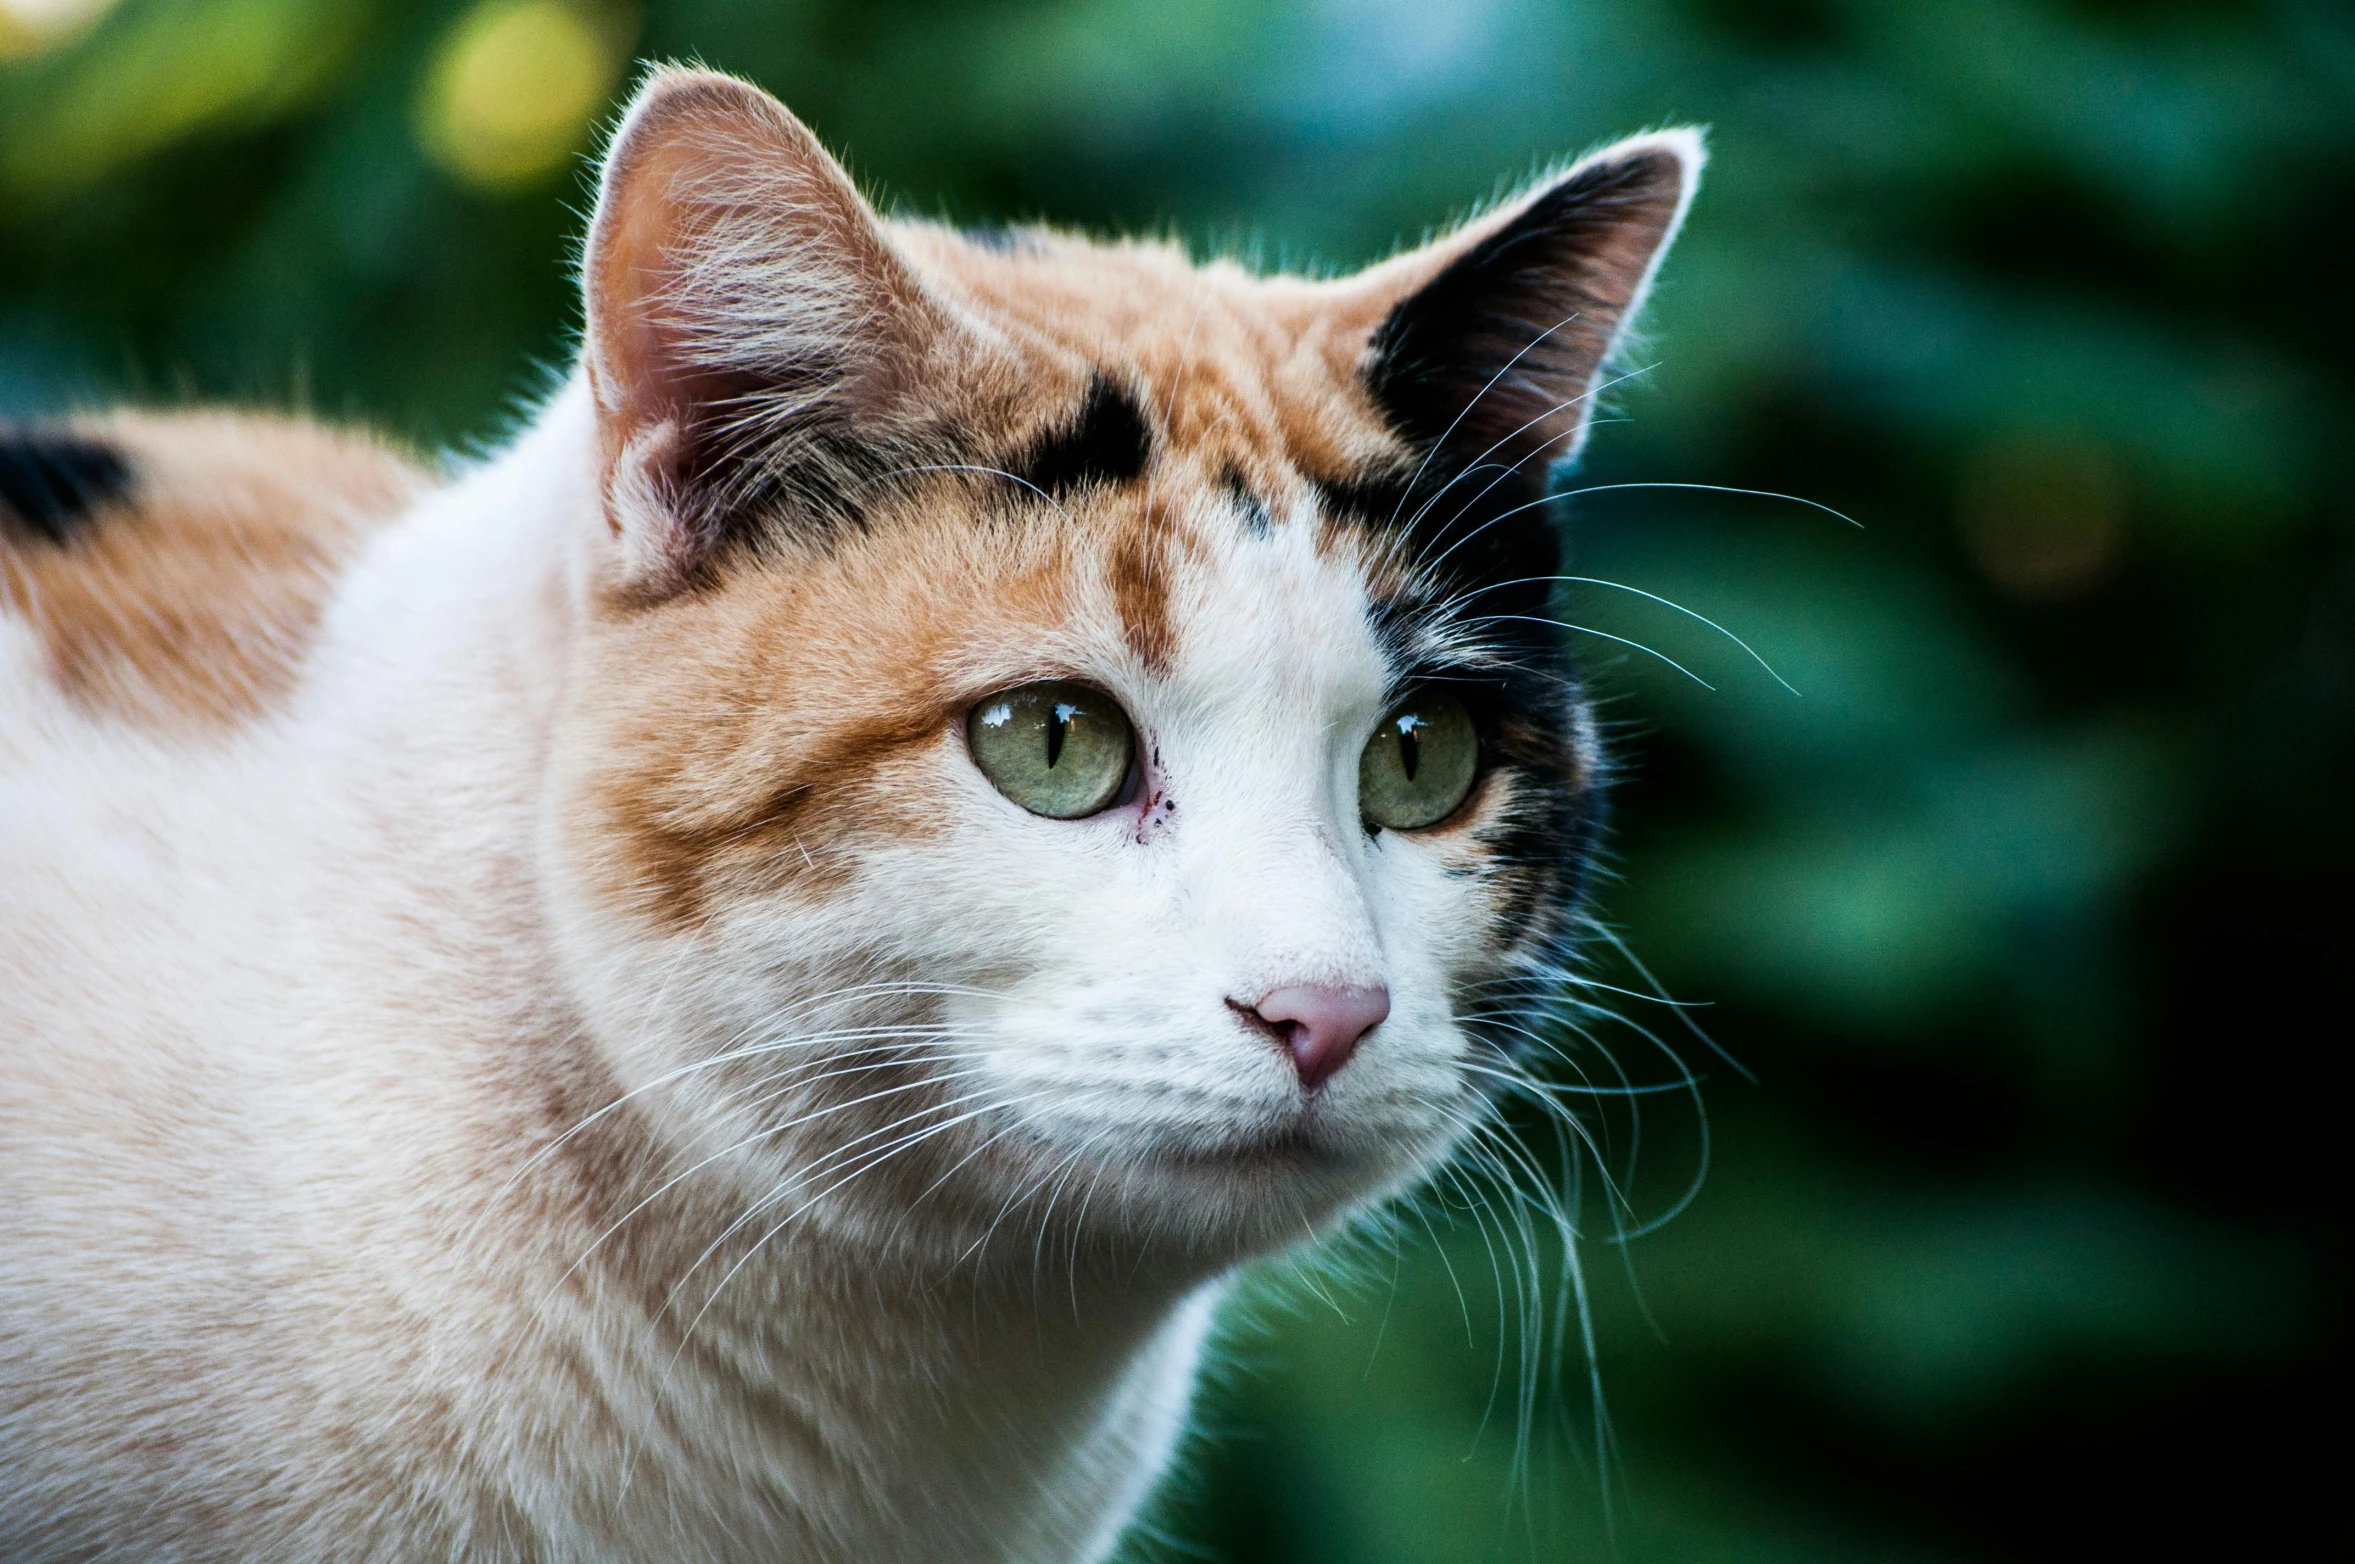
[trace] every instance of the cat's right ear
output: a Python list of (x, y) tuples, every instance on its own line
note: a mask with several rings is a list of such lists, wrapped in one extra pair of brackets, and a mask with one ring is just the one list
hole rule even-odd
[(771, 96), (731, 76), (667, 67), (651, 74), (626, 113), (606, 156), (585, 255), (586, 368), (596, 400), (605, 516), (621, 543), (628, 587), (658, 597), (690, 583), (752, 506), (788, 502), (810, 517), (841, 507), (874, 454), (919, 431), (921, 364), (947, 323), (887, 243), (873, 210), (811, 133)]

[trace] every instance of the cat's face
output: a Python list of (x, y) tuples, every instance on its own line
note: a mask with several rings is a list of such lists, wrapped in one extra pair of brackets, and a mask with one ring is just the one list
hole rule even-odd
[(1556, 553), (1541, 501), (1546, 467), (1582, 430), (1596, 367), (1683, 208), (1696, 156), (1681, 137), (1628, 144), (1432, 247), (1339, 282), (1257, 278), (1146, 246), (1109, 249), (1044, 234), (982, 244), (934, 227), (880, 224), (796, 123), (750, 88), (683, 72), (655, 79), (617, 140), (591, 245), (589, 374), (600, 406), (606, 537), (593, 649), (561, 733), (550, 855), (573, 982), (623, 1082), (688, 1161), (737, 1182), (770, 1221), (850, 1219), (973, 1246), (995, 1228), (1060, 1220), (1222, 1257), (1277, 1243), (1426, 1169), (1477, 1117), (1511, 1058), (1517, 1019), (1565, 951), (1596, 810), (1596, 762), (1578, 689), (1547, 611)]

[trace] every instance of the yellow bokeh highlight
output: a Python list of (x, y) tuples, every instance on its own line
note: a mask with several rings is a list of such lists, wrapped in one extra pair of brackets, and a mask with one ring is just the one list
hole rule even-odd
[(113, 9), (118, 0), (0, 0), (0, 59), (25, 57), (52, 49), (80, 35)]
[(461, 182), (491, 190), (514, 189), (537, 182), (560, 168), (588, 142), (592, 121), (616, 85), (625, 66), (628, 31), (609, 16), (558, 0), (482, 0), (452, 26), (428, 70), (417, 109), (420, 140), (433, 161)]
[(50, 205), (110, 173), (202, 130), (233, 130), (274, 123), (306, 107), (341, 80), (370, 17), (367, 8), (340, 0), (205, 0), (200, 4), (105, 5), (61, 0), (1, 0), (17, 23), (38, 18), (40, 47), (55, 53), (0, 85), (0, 210), (29, 211)]

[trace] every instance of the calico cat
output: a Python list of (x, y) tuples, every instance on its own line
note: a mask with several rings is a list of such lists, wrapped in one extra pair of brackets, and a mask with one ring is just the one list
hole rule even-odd
[(583, 263), (586, 326), (576, 371), (503, 455), (443, 472), (360, 436), (231, 415), (94, 417), (0, 436), (0, 1558), (80, 1559), (1099, 1560), (1169, 1460), (1222, 1279), (1411, 1185), (1478, 1124), (1515, 1058), (1515, 1029), (1570, 958), (1601, 780), (1591, 720), (1547, 607), (1557, 564), (1546, 469), (1578, 446), (1604, 363), (1681, 219), (1701, 163), (1691, 132), (1645, 135), (1589, 157), (1431, 243), (1337, 280), (1257, 275), (1160, 246), (1023, 230), (987, 239), (880, 216), (776, 101), (731, 77), (671, 68), (650, 75), (610, 144)]

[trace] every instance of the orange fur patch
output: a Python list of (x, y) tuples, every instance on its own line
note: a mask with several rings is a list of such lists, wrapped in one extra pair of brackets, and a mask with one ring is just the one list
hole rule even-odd
[[(1229, 264), (1195, 268), (1173, 249), (1143, 245), (1099, 246), (1051, 235), (1015, 252), (989, 250), (929, 224), (892, 224), (892, 242), (954, 315), (985, 329), (961, 334), (968, 361), (941, 367), (933, 382), (941, 415), (1009, 470), (1043, 433), (1069, 424), (1096, 374), (1138, 393), (1154, 451), (1140, 482), (1080, 489), (1052, 505), (982, 471), (873, 497), (860, 527), (802, 545), (788, 540), (736, 556), (699, 590), (653, 601), (622, 593), (608, 602), (588, 732), (599, 734), (582, 826), (608, 849), (607, 891), (667, 928), (686, 929), (734, 901), (837, 886), (861, 840), (918, 836), (932, 827), (916, 753), (945, 741), (969, 703), (995, 688), (1070, 671), (1054, 650), (1079, 640), (1152, 676), (1165, 675), (1176, 653), (1178, 583), (1218, 543), (1196, 531), (1233, 506), (1237, 479), (1280, 516), (1311, 504), (1316, 483), (1396, 466), (1404, 450), (1370, 401), (1358, 371), (1372, 317), (1357, 321), (1339, 284), (1256, 278)], [(1036, 667), (1009, 665), (1007, 648), (1032, 649)], [(663, 668), (659, 689), (632, 675)]]
[(430, 486), (423, 469), (371, 439), (289, 420), (215, 413), (167, 415), (123, 413), (75, 423), (73, 433), (118, 448), (132, 471), (127, 495), (96, 513), (66, 543), (0, 541), (0, 611), (28, 623), (38, 636), (57, 687), (83, 708), (149, 726), (195, 729), (232, 723), (264, 711), (291, 689), (336, 574), (373, 527), (404, 509)]
[[(583, 683), (591, 720), (575, 729), (589, 735), (588, 839), (610, 842), (607, 890), (668, 927), (687, 927), (730, 898), (825, 890), (841, 878), (837, 849), (881, 832), (902, 840), (924, 835), (935, 816), (921, 787), (894, 782), (912, 753), (945, 741), (965, 708), (992, 689), (1063, 671), (1048, 650), (1034, 667), (1007, 663), (1007, 649), (1048, 647), (1073, 624), (1074, 541), (1053, 513), (998, 527), (976, 525), (972, 514), (988, 504), (987, 478), (942, 477), (873, 516), (874, 525), (796, 560), (742, 561), (711, 590), (617, 611), (599, 638), (599, 665)], [(659, 685), (636, 675), (651, 667), (664, 670)]]
[(1001, 334), (1038, 375), (1030, 385), (1059, 383), (1073, 360), (1143, 389), (1165, 454), (1182, 453), (1206, 477), (1230, 466), (1271, 502), (1291, 498), (1300, 475), (1341, 479), (1400, 461), (1405, 449), (1375, 407), (1359, 373), (1372, 330), (1396, 295), (1355, 281), (1325, 282), (1293, 277), (1257, 278), (1229, 261), (1195, 266), (1175, 247), (1135, 242), (1107, 245), (1045, 232), (1012, 250), (985, 248), (937, 226), (902, 222), (889, 225), (892, 238), (926, 283)]

